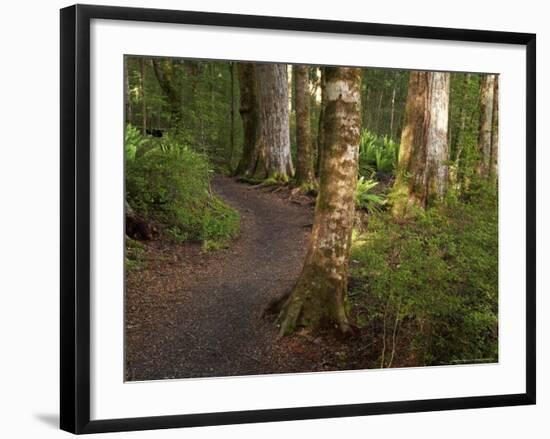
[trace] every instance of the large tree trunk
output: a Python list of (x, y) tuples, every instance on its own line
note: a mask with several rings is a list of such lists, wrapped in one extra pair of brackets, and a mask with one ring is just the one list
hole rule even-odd
[(286, 64), (257, 64), (256, 68), (257, 80), (256, 88), (258, 108), (259, 133), (254, 153), (253, 168), (249, 169), (248, 176), (258, 179), (273, 179), (279, 181), (286, 181), (294, 174), (290, 148), (289, 113), (288, 105), (289, 95)]
[(495, 75), (494, 79), (493, 96), (493, 111), (492, 116), (491, 139), (491, 155), (490, 160), (491, 164), (490, 171), (490, 177), (496, 181), (498, 177), (498, 159), (499, 135), (498, 124), (499, 102), (499, 87), (498, 76)]
[(439, 199), (444, 195), (448, 177), (448, 168), (445, 163), (449, 156), (447, 137), (448, 125), (450, 81), (450, 74), (438, 72), (412, 72), (410, 76), (406, 107), (405, 123), (402, 133), (398, 163), (398, 169), (392, 197), (393, 201), (393, 212), (395, 216), (406, 216), (414, 205), (425, 209), (432, 200)]
[(251, 63), (238, 63), (238, 75), (240, 94), (240, 113), (243, 125), (243, 139), (242, 154), (235, 172), (236, 175), (245, 176), (253, 170), (255, 165), (254, 160), (256, 155), (255, 152), (259, 130), (258, 123), (258, 107), (256, 89), (256, 66)]
[(297, 163), (296, 170), (296, 184), (308, 190), (312, 188), (315, 184), (315, 179), (310, 121), (310, 103), (309, 80), (309, 68), (306, 66), (296, 65), (292, 68), (294, 73), (295, 97), (296, 126)]
[(175, 74), (174, 61), (168, 58), (162, 59), (157, 59), (153, 58), (153, 63), (154, 71), (161, 89), (167, 98), (169, 106), (170, 115), (170, 127), (178, 131), (181, 127), (182, 120), (181, 109), (181, 94), (175, 83)]
[(278, 319), (281, 335), (292, 333), (297, 327), (316, 328), (323, 326), (335, 327), (341, 332), (346, 333), (351, 331), (347, 311), (347, 281), (352, 229), (354, 216), (354, 199), (357, 177), (358, 157), (361, 117), (360, 112), (361, 68), (327, 67), (324, 72), (326, 78), (324, 95), (326, 104), (323, 122), (325, 136), (321, 161), (319, 192), (316, 204), (314, 222), (304, 265), (300, 276), (292, 292), (283, 305)]
[(283, 64), (239, 64), (239, 78), (241, 94), (241, 115), (243, 120), (244, 136), (243, 154), (236, 173), (252, 179), (273, 179), (279, 181), (287, 181), (293, 174), (293, 170), (290, 146), (287, 67)]
[(478, 175), (482, 178), (486, 178), (489, 176), (491, 164), (491, 143), (492, 131), (493, 109), (494, 83), (494, 75), (486, 75), (482, 78), (480, 96), (480, 127), (478, 145), (479, 160), (477, 168)]

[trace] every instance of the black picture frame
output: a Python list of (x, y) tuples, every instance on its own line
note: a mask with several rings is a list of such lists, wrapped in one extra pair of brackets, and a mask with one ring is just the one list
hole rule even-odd
[[(536, 34), (473, 30), (275, 17), (102, 6), (74, 5), (61, 10), (61, 58), (60, 69), (61, 91), (61, 189), (61, 263), (60, 402), (60, 428), (75, 434), (169, 428), (340, 417), (536, 404), (535, 306), (536, 210), (535, 164), (536, 154)], [(120, 20), (299, 31), (472, 42), (500, 43), (526, 46), (526, 189), (526, 359), (525, 393), (421, 400), (212, 413), (188, 414), (120, 419), (90, 420), (90, 155), (90, 23), (91, 19)]]

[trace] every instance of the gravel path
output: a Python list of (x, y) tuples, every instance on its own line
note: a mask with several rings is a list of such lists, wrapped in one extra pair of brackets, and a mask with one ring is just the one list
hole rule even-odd
[(180, 245), (157, 241), (148, 243), (145, 256), (147, 260), (146, 268), (128, 274), (126, 301), (126, 380), (137, 380), (258, 374), (276, 372), (277, 362), (272, 356), (277, 332), (272, 322), (260, 317), (267, 302), (291, 289), (301, 268), (313, 214), (312, 207), (294, 204), (276, 194), (236, 182), (228, 177), (216, 177), (212, 182), (213, 190), (241, 213), (241, 235), (227, 249), (203, 254), (197, 244)]

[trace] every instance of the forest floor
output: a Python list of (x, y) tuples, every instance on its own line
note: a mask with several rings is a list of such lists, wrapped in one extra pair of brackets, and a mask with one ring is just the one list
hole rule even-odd
[(241, 233), (226, 249), (203, 252), (200, 243), (177, 243), (160, 239), (145, 243), (144, 263), (141, 268), (129, 271), (127, 278), (125, 336), (126, 379), (130, 381), (178, 378), (248, 375), (365, 368), (370, 360), (362, 354), (368, 346), (359, 336), (352, 340), (340, 340), (328, 333), (311, 335), (299, 333), (291, 337), (279, 338), (273, 318), (262, 317), (262, 313), (270, 301), (281, 296), (292, 288), (301, 270), (313, 219), (313, 198), (293, 193), (289, 188), (258, 187), (240, 183), (228, 177), (216, 176), (212, 181), (212, 189), (241, 214)]

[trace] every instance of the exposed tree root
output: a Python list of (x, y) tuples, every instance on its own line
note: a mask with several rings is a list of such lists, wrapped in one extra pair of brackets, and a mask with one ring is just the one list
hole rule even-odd
[(290, 291), (284, 293), (284, 294), (277, 298), (272, 299), (264, 309), (262, 313), (262, 317), (266, 317), (272, 315), (279, 314), (284, 304), (290, 295), (293, 290), (288, 290)]
[(279, 337), (289, 335), (301, 328), (307, 328), (311, 330), (326, 328), (334, 328), (338, 334), (345, 336), (349, 336), (354, 334), (354, 326), (349, 322), (347, 313), (343, 307), (335, 306), (330, 306), (325, 302), (325, 307), (320, 307), (319, 303), (311, 298), (311, 291), (299, 289), (299, 284), (293, 292), (286, 294), (272, 302), (265, 310), (270, 309), (270, 314), (278, 313), (276, 321), (279, 327)]

